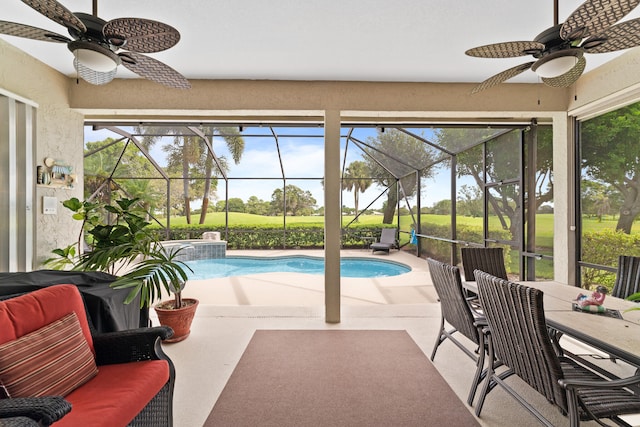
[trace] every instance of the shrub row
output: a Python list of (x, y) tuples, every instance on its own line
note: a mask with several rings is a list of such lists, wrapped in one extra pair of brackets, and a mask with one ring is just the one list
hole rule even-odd
[[(448, 242), (432, 239), (420, 239), (421, 253), (444, 262), (450, 262), (451, 258), (451, 250), (452, 244)], [(465, 225), (458, 225), (457, 230), (457, 240), (482, 244), (484, 239), (483, 228)], [(447, 225), (422, 224), (420, 234), (448, 239), (450, 239), (451, 233), (451, 227)], [(510, 259), (510, 253), (511, 249), (509, 245), (496, 245), (504, 248), (504, 254), (507, 270), (509, 273)], [(511, 233), (507, 230), (502, 230), (496, 234), (492, 235), (499, 240), (511, 240)], [(460, 246), (458, 246), (458, 260), (460, 260)]]
[[(640, 234), (626, 234), (620, 231), (606, 230), (594, 232), (584, 232), (582, 238), (582, 261), (588, 263), (606, 266), (617, 267), (619, 255), (623, 255), (640, 256)], [(615, 281), (615, 273), (605, 270), (594, 268), (582, 267), (582, 283), (585, 288), (593, 288), (597, 285), (604, 285), (611, 291)]]
[[(213, 225), (190, 225), (186, 227), (172, 227), (168, 240), (183, 240), (200, 239), (203, 233), (209, 231), (217, 231), (221, 233), (221, 239), (226, 240), (228, 249), (269, 249), (292, 248), (315, 249), (324, 247), (324, 224), (310, 224), (288, 224), (285, 232), (282, 227), (275, 227), (271, 225), (230, 225), (228, 229), (228, 235), (225, 235), (225, 229), (224, 225), (217, 226)], [(382, 227), (378, 226), (352, 224), (348, 229), (343, 230), (341, 238), (343, 248), (361, 248), (365, 242), (364, 237), (370, 237), (376, 240), (380, 237)], [(158, 236), (162, 241), (167, 239), (165, 230), (158, 229)]]

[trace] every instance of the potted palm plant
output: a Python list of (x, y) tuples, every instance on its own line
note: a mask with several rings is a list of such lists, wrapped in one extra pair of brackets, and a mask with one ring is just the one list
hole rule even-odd
[[(77, 242), (65, 248), (53, 250), (55, 257), (45, 261), (45, 265), (58, 269), (70, 267), (74, 270), (89, 271), (103, 271), (118, 277), (110, 286), (115, 289), (132, 289), (124, 301), (128, 304), (139, 297), (141, 308), (147, 308), (162, 297), (163, 292), (174, 295), (173, 300), (159, 303), (156, 309), (161, 324), (166, 324), (174, 329), (174, 336), (166, 341), (173, 342), (183, 340), (188, 336), (198, 302), (194, 299), (182, 298), (182, 292), (188, 277), (186, 271), (192, 269), (177, 257), (187, 247), (166, 248), (157, 238), (155, 233), (147, 227), (151, 224), (145, 219), (146, 212), (136, 208), (138, 199), (120, 198), (112, 205), (88, 201), (81, 202), (75, 197), (63, 202), (64, 206), (74, 212), (73, 218), (84, 222)], [(80, 250), (85, 241), (84, 232), (86, 232), (88, 248), (83, 254)], [(106, 223), (102, 211), (112, 216), (112, 220)], [(171, 311), (168, 321), (165, 315), (167, 311)], [(178, 323), (171, 324), (172, 319)]]

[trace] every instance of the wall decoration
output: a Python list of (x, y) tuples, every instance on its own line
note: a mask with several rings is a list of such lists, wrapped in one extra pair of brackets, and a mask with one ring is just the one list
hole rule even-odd
[(37, 165), (37, 185), (55, 188), (73, 189), (75, 186), (76, 177), (73, 171), (73, 167), (64, 162), (47, 157), (43, 160), (44, 165)]

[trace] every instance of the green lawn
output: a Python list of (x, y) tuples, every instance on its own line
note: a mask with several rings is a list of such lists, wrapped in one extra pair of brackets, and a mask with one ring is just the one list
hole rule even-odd
[[(229, 212), (229, 222), (238, 225), (247, 225), (268, 224), (279, 225), (283, 223), (283, 218), (279, 216), (265, 216), (242, 213)], [(553, 239), (553, 214), (538, 214), (536, 228), (537, 241), (539, 246), (550, 246)], [(616, 219), (608, 219), (600, 221), (596, 218), (584, 218), (582, 222), (584, 230), (597, 231), (608, 229), (614, 230), (617, 223)], [(287, 223), (294, 224), (304, 223), (309, 224), (324, 224), (324, 216), (288, 216), (286, 219)], [(449, 215), (422, 214), (421, 222), (439, 225), (446, 225), (450, 223)], [(357, 224), (366, 225), (382, 225), (382, 215), (364, 215), (359, 217)], [(225, 212), (214, 212), (207, 215), (205, 224), (210, 225), (216, 225), (225, 224)], [(483, 218), (458, 216), (457, 220), (458, 224), (481, 227)], [(182, 216), (171, 217), (171, 224), (177, 226), (187, 226), (186, 217)], [(410, 215), (400, 217), (402, 228), (408, 228), (412, 220)], [(343, 216), (343, 224), (347, 224), (355, 217), (351, 216)], [(200, 215), (193, 215), (192, 220), (198, 221)], [(640, 232), (640, 226), (635, 226), (633, 232)]]

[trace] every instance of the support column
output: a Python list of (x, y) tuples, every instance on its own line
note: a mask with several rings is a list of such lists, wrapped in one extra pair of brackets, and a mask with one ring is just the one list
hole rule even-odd
[(340, 128), (341, 124), (339, 111), (325, 111), (324, 131), (325, 131), (324, 185), (325, 227), (325, 239), (324, 243), (325, 251), (325, 321), (329, 323), (339, 323), (341, 311), (340, 290), (341, 290), (340, 275), (341, 221), (341, 214), (340, 197), (341, 193), (340, 176)]
[(574, 286), (576, 282), (575, 271), (575, 232), (576, 228), (575, 207), (576, 196), (573, 127), (573, 121), (568, 119), (565, 112), (554, 114), (553, 119), (553, 150), (554, 196), (554, 280)]

